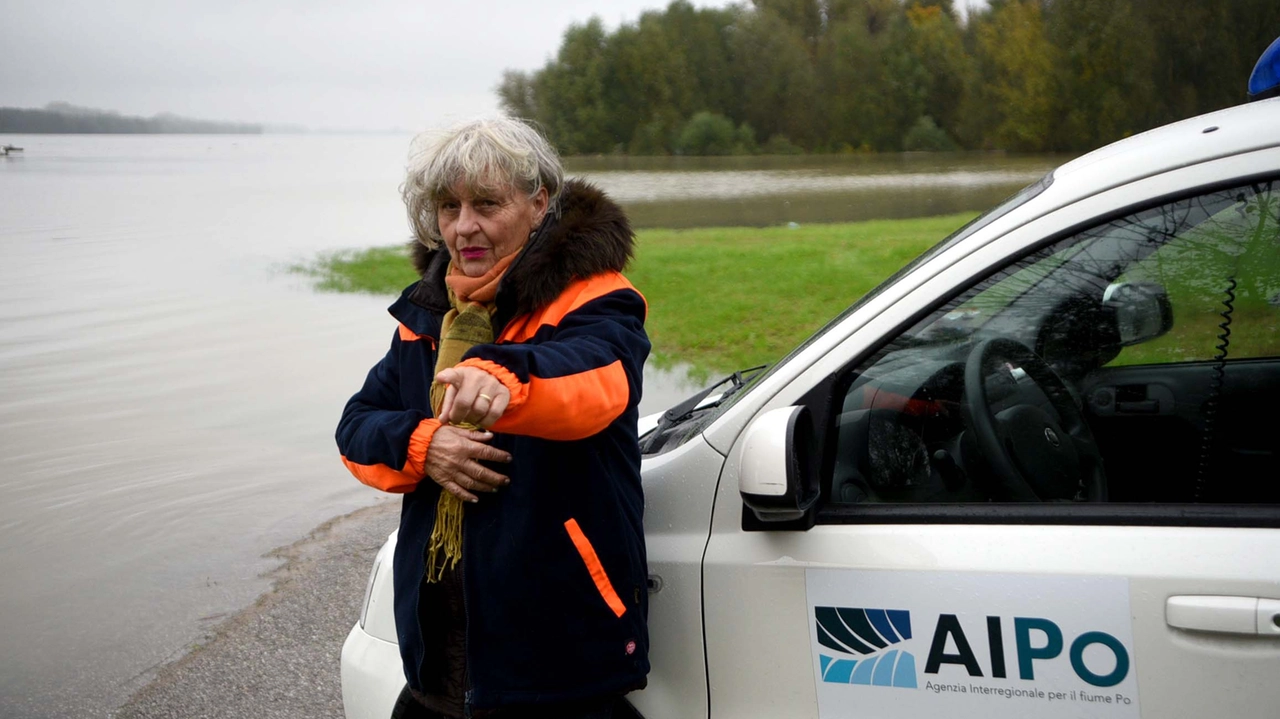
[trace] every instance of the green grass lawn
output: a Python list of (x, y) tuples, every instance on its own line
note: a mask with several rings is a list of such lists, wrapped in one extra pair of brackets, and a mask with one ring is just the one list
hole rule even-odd
[(717, 228), (682, 230), (652, 230), (639, 232), (637, 258), (627, 275), (649, 300), (648, 328), (659, 360), (681, 360), (707, 370), (726, 371), (776, 361), (809, 335), (903, 265), (971, 219), (971, 213), (919, 219), (765, 228)]
[[(625, 274), (649, 301), (648, 329), (658, 362), (683, 361), (703, 372), (729, 371), (774, 361), (899, 268), (972, 218), (972, 213), (927, 218), (764, 228), (655, 229), (638, 231), (636, 259)], [(319, 289), (395, 295), (417, 278), (402, 247), (388, 247), (331, 254), (293, 270), (316, 277)]]

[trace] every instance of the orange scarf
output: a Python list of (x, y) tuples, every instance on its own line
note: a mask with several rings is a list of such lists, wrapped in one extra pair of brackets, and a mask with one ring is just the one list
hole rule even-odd
[(498, 260), (492, 268), (482, 276), (476, 277), (469, 277), (465, 275), (455, 266), (451, 264), (449, 272), (445, 279), (447, 285), (457, 297), (460, 303), (468, 303), (473, 302), (483, 304), (491, 303), (496, 297), (497, 287), (506, 270), (518, 255), (518, 251)]

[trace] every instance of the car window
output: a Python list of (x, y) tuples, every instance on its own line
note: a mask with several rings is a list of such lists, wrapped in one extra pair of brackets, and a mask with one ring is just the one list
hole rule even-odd
[(1125, 347), (1111, 364), (1125, 365), (1212, 360), (1221, 353), (1227, 361), (1280, 356), (1280, 274), (1276, 270), (1280, 255), (1274, 220), (1280, 198), (1268, 191), (1241, 192), (1239, 198), (1201, 223), (1181, 233), (1125, 272), (1120, 281), (1156, 283), (1166, 288), (1175, 320), (1169, 333), (1146, 343)]
[(1258, 418), (1252, 409), (1280, 401), (1280, 235), (1280, 188), (1267, 181), (1199, 194), (1103, 222), (1018, 259), (940, 307), (842, 376), (828, 434), (825, 491), (828, 505), (1002, 502), (1236, 502), (1280, 502), (1280, 421), (1274, 415)]

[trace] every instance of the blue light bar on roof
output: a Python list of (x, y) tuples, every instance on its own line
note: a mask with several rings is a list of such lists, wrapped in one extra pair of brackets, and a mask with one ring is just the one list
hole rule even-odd
[(1280, 38), (1276, 38), (1261, 55), (1249, 79), (1248, 91), (1251, 100), (1257, 100), (1280, 95)]

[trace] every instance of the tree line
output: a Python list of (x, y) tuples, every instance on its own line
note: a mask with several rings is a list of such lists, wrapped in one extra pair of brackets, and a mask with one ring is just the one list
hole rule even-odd
[(982, 149), (1028, 152), (1088, 150), (1162, 124), (1245, 101), (1248, 76), (1256, 60), (1280, 30), (1280, 4), (1272, 0), (997, 0), (961, 19), (950, 0), (758, 0), (725, 8), (701, 9), (679, 0), (608, 33), (598, 19), (569, 27), (554, 58), (535, 71), (507, 70), (496, 90), (503, 110), (512, 115), (537, 121), (564, 154), (717, 154)]
[(0, 107), (0, 133), (29, 134), (233, 134), (261, 134), (265, 128), (258, 124), (216, 122), (185, 118), (170, 114), (160, 114), (149, 118), (123, 115), (116, 112), (79, 107), (61, 102), (54, 102), (41, 109)]

